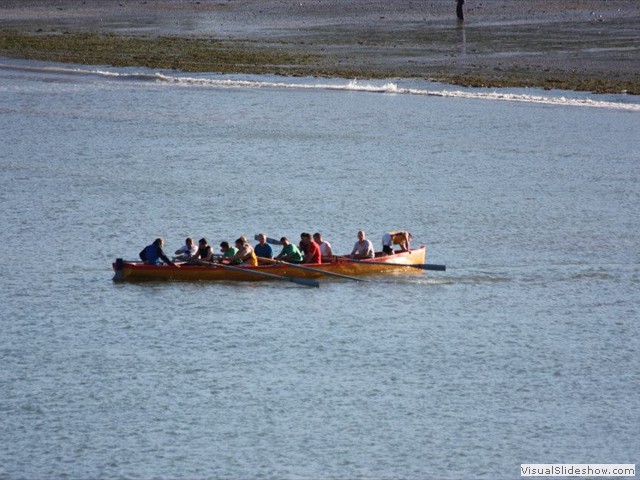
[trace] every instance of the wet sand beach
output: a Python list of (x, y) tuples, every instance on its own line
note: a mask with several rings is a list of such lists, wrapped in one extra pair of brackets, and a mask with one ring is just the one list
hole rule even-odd
[(408, 1), (352, 0), (156, 0), (107, 0), (61, 1), (5, 0), (0, 6), (0, 56), (98, 65), (133, 66), (199, 71), (334, 76), (350, 78), (418, 77), (471, 86), (530, 86), (606, 92), (640, 93), (640, 2), (632, 0), (570, 0), (486, 1), (466, 0), (464, 7), (465, 21), (457, 20), (455, 0)]

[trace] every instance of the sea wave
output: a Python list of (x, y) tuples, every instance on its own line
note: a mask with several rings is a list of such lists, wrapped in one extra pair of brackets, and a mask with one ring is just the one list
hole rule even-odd
[(577, 107), (604, 108), (640, 112), (640, 103), (597, 100), (586, 98), (518, 93), (497, 90), (491, 91), (479, 91), (475, 89), (463, 89), (448, 88), (436, 89), (403, 87), (394, 82), (380, 83), (354, 80), (329, 82), (310, 79), (306, 82), (302, 81), (275, 81), (271, 80), (203, 77), (192, 77), (156, 72), (147, 73), (133, 72), (118, 72), (110, 70), (39, 66), (5, 65), (0, 63), (0, 70), (8, 70), (65, 75), (97, 76), (110, 79), (140, 81), (150, 81), (175, 85), (220, 88), (252, 89), (265, 88), (304, 90), (326, 90), (440, 97), (484, 100), (489, 101), (501, 101)]
[(490, 92), (485, 92), (462, 90), (409, 88), (401, 87), (396, 83), (390, 82), (381, 85), (353, 80), (343, 83), (297, 83), (250, 80), (199, 78), (172, 76), (157, 73), (158, 80), (179, 84), (220, 87), (247, 88), (275, 88), (298, 89), (313, 89), (393, 94), (417, 95), (441, 97), (530, 103), (567, 106), (604, 108), (617, 109), (633, 111), (640, 111), (640, 104), (615, 102), (594, 100), (589, 98), (571, 98), (564, 96), (555, 97), (494, 91)]

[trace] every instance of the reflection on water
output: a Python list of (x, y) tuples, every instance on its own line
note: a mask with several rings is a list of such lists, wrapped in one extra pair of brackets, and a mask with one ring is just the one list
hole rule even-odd
[(466, 55), (466, 33), (463, 22), (459, 20), (458, 23), (457, 34), (458, 32), (458, 39), (459, 53), (465, 55)]

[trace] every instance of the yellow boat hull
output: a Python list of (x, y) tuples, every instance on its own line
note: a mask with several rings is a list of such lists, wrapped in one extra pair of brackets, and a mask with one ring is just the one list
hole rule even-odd
[(303, 267), (309, 267), (314, 270), (305, 269), (281, 263), (277, 264), (261, 265), (256, 267), (246, 266), (239, 266), (233, 270), (224, 268), (214, 263), (209, 265), (198, 265), (180, 264), (176, 267), (168, 265), (146, 265), (141, 262), (127, 261), (119, 259), (112, 265), (115, 272), (114, 281), (253, 281), (274, 279), (262, 273), (284, 277), (303, 278), (311, 278), (328, 277), (330, 273), (352, 276), (362, 276), (383, 274), (414, 273), (420, 273), (420, 270), (406, 266), (425, 264), (426, 248), (423, 246), (417, 249), (401, 252), (388, 256), (378, 256), (370, 263), (366, 260), (355, 262), (350, 261), (344, 257), (335, 257), (332, 262), (320, 264), (304, 264)]

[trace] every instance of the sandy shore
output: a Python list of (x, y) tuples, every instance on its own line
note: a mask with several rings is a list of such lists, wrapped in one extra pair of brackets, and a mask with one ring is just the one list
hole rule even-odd
[[(119, 37), (153, 39), (166, 36), (223, 41), (226, 48), (269, 51), (285, 54), (286, 61), (272, 70), (276, 73), (317, 74), (348, 76), (352, 74), (375, 77), (405, 76), (420, 77), (476, 86), (525, 85), (545, 87), (640, 93), (640, 0), (466, 0), (464, 23), (457, 20), (454, 0), (161, 0), (4, 0), (0, 5), (0, 28), (4, 33), (0, 46), (0, 55), (47, 59), (46, 51), (39, 56), (6, 45), (13, 31), (52, 37), (88, 33), (111, 34)], [(216, 64), (203, 61), (193, 69), (218, 71)], [(150, 57), (157, 56), (159, 68), (167, 65), (154, 51), (152, 43), (147, 43)], [(252, 71), (245, 58), (236, 62), (238, 71)], [(263, 64), (256, 72), (265, 73)], [(223, 71), (234, 70), (227, 65)]]

